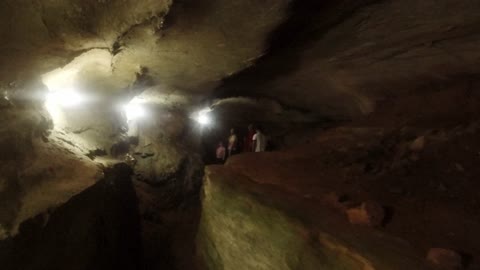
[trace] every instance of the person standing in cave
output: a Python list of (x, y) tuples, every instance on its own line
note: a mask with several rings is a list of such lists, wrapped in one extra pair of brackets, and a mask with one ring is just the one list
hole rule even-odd
[(258, 127), (257, 126), (255, 135), (253, 137), (253, 146), (254, 152), (264, 152), (266, 147), (266, 137), (263, 133), (261, 127)]
[(253, 137), (255, 134), (255, 130), (252, 124), (251, 123), (248, 127), (247, 135), (244, 138), (244, 152), (254, 152), (255, 150), (253, 147)]
[(226, 148), (224, 146), (223, 142), (219, 142), (218, 147), (217, 145), (216, 153), (217, 163), (223, 163), (225, 161), (226, 155)]
[(228, 157), (229, 157), (236, 153), (238, 146), (238, 138), (235, 132), (235, 128), (231, 128), (230, 133), (230, 135), (228, 139)]

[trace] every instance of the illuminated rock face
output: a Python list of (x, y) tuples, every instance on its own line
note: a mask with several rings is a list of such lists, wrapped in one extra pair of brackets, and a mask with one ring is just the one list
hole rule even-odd
[(354, 118), (372, 112), (386, 101), (409, 96), (441, 90), (446, 84), (473, 79), (478, 72), (478, 53), (473, 48), (478, 47), (477, 2), (417, 1), (402, 2), (365, 0), (361, 1), (259, 1), (254, 3), (210, 0), (199, 3), (192, 1), (92, 1), (23, 1), (6, 0), (1, 3), (2, 35), (0, 70), (0, 84), (2, 88), (13, 92), (22, 90), (23, 83), (69, 63), (76, 57), (95, 49), (104, 50), (109, 56), (110, 75), (106, 78), (95, 78), (95, 67), (90, 66), (81, 76), (87, 79), (93, 77), (95, 86), (104, 85), (106, 89), (91, 89), (96, 93), (112, 91), (121, 96), (122, 89), (132, 85), (138, 72), (144, 68), (148, 70), (159, 93), (167, 95), (207, 96), (219, 85), (219, 91), (223, 95), (250, 95), (274, 98), (284, 104), (337, 118)]
[[(155, 91), (147, 96), (154, 108), (158, 103), (168, 109), (177, 110), (180, 123), (165, 124), (165, 130), (181, 126), (192, 105), (210, 91), (225, 77), (253, 64), (254, 60), (265, 52), (267, 36), (283, 19), (289, 1), (265, 1), (253, 3), (210, 0), (198, 5), (193, 1), (173, 3), (169, 0), (163, 1), (20, 1), (7, 0), (0, 3), (2, 45), (0, 45), (0, 89), (11, 101), (3, 100), (5, 104), (13, 103), (8, 112), (21, 117), (10, 117), (5, 121), (20, 121), (24, 117), (43, 115), (50, 126), (45, 129), (42, 142), (42, 136), (32, 137), (26, 126), (36, 125), (36, 121), (24, 121), (18, 131), (7, 124), (1, 136), (2, 146), (11, 144), (10, 138), (25, 138), (26, 145), (13, 150), (41, 167), (49, 168), (58, 163), (81, 169), (85, 166), (92, 169), (92, 173), (85, 169), (82, 182), (73, 179), (72, 189), (65, 188), (65, 192), (53, 192), (63, 199), (49, 199), (50, 195), (45, 194), (44, 204), (32, 203), (38, 206), (36, 211), (20, 211), (23, 194), (30, 194), (30, 186), (23, 183), (22, 176), (30, 165), (19, 158), (6, 157), (0, 172), (7, 177), (0, 181), (0, 192), (11, 195), (2, 197), (2, 207), (7, 207), (0, 220), (2, 237), (15, 232), (18, 223), (67, 199), (77, 192), (94, 183), (98, 164), (87, 159), (78, 164), (60, 156), (53, 161), (47, 160), (43, 148), (65, 147), (74, 160), (82, 160), (92, 153), (111, 153), (112, 148), (128, 139), (128, 125), (122, 108), (135, 96), (150, 88)], [(174, 142), (179, 138), (166, 136), (161, 140), (156, 136), (164, 133), (144, 131), (139, 143), (153, 140), (154, 156), (140, 159), (138, 168), (144, 178), (173, 178), (189, 154), (182, 142)], [(53, 186), (47, 187), (55, 191), (56, 178), (46, 177)], [(30, 146), (31, 140), (38, 140), (41, 147)], [(65, 108), (61, 103), (73, 104), (74, 100), (78, 105)], [(47, 113), (42, 107), (47, 97)], [(248, 41), (249, 46), (242, 46), (241, 40)], [(76, 179), (75, 172), (65, 178)], [(146, 154), (148, 149), (135, 150)], [(155, 127), (161, 129), (162, 123), (156, 123)], [(127, 144), (128, 151), (135, 147)], [(30, 107), (25, 111), (20, 105)], [(262, 18), (261, 23), (257, 23), (257, 18)], [(43, 82), (47, 88), (38, 83)]]
[[(208, 168), (199, 243), (210, 269), (417, 269), (407, 260), (405, 265), (397, 263), (391, 240), (375, 242), (377, 237), (369, 234), (357, 246), (354, 238), (362, 233), (349, 234), (345, 217), (332, 218), (331, 225), (310, 218), (330, 219), (330, 213), (296, 213), (268, 190), (243, 183), (250, 178), (264, 183), (299, 176), (293, 170), (305, 172), (302, 161), (318, 160), (329, 166), (322, 167), (322, 174), (330, 169), (337, 179), (349, 181), (361, 175), (384, 177), (389, 169), (408, 178), (434, 143), (453, 136), (450, 132), (467, 136), (461, 137), (471, 144), (460, 150), (445, 149), (464, 154), (468, 159), (453, 155), (443, 163), (431, 156), (429, 160), (438, 162), (436, 170), (422, 171), (417, 180), (432, 180), (413, 196), (403, 188), (371, 184), (366, 176), (364, 186), (374, 189), (381, 187), (408, 198), (375, 198), (379, 207), (362, 208), (360, 199), (355, 205), (340, 203), (341, 189), (330, 198), (342, 216), (346, 210), (357, 215), (356, 223), (378, 227), (391, 216), (389, 205), (398, 203), (401, 217), (410, 214), (408, 195), (416, 198), (431, 194), (431, 188), (445, 191), (449, 196), (459, 196), (449, 191), (460, 185), (463, 196), (471, 200), (427, 207), (431, 220), (448, 224), (444, 213), (466, 220), (466, 227), (478, 223), (459, 210), (466, 206), (475, 209), (476, 199), (468, 191), (475, 184), (473, 166), (467, 166), (477, 160), (476, 143), (464, 133), (466, 126), (480, 118), (478, 1), (426, 0), (262, 0), (260, 1), (203, 0), (0, 0), (0, 240), (17, 235), (20, 224), (42, 213), (53, 211), (103, 178), (102, 170), (122, 161), (134, 167), (135, 182), (146, 195), (145, 221), (154, 236), (164, 217), (158, 213), (165, 206), (178, 207), (199, 189), (202, 165), (198, 152), (201, 131), (190, 117), (194, 112), (209, 106), (210, 99), (221, 98), (213, 103), (213, 124), (222, 129), (233, 123), (244, 126), (252, 121), (269, 124), (273, 135), (279, 135), (281, 146), (320, 141), (327, 147), (331, 141), (317, 133), (324, 120), (331, 120), (330, 126), (354, 120), (356, 127), (363, 127), (352, 132), (343, 130), (331, 136), (337, 140), (365, 131), (363, 139), (369, 146), (380, 140), (380, 149), (349, 141), (349, 147), (337, 143), (337, 148), (322, 152), (298, 152), (299, 167), (290, 167), (282, 154), (271, 159), (254, 159), (254, 164), (247, 165), (234, 159), (229, 164), (236, 172), (227, 168)], [(437, 231), (430, 223), (422, 227), (467, 244), (470, 253), (477, 254), (473, 237), (458, 233), (451, 237), (442, 227)], [(404, 235), (416, 235), (416, 230), (401, 233), (400, 238), (410, 239), (410, 243), (422, 238), (422, 249), (426, 249), (431, 241), (420, 237), (411, 239)], [(371, 246), (366, 245), (370, 241), (386, 248), (385, 263)], [(303, 189), (301, 180), (284, 185), (290, 193)], [(429, 134), (409, 134), (411, 127), (429, 129)], [(404, 257), (424, 258), (411, 250)], [(401, 232), (402, 222), (394, 224), (393, 232)], [(308, 186), (312, 191), (320, 187), (313, 181)], [(316, 163), (309, 163), (315, 172), (319, 169)], [(450, 177), (452, 170), (463, 177)], [(153, 261), (157, 257), (153, 250), (149, 255)], [(259, 165), (264, 169), (252, 172)]]
[(207, 167), (203, 192), (203, 209), (198, 238), (198, 252), (209, 269), (317, 269), (371, 270), (380, 269), (422, 269), (416, 260), (408, 257), (413, 255), (409, 246), (385, 235), (377, 235), (369, 231), (362, 231), (346, 225), (341, 216), (332, 211), (313, 206), (315, 202), (307, 203), (305, 199), (295, 198), (288, 194), (275, 192), (266, 187), (256, 186), (252, 180), (226, 167), (220, 166)]
[[(161, 1), (76, 1), (31, 1), (21, 2), (9, 0), (2, 2), (0, 9), (6, 25), (13, 26), (1, 29), (2, 38), (5, 42), (1, 47), (0, 81), (3, 87), (16, 80), (18, 84), (23, 81), (37, 78), (42, 74), (64, 65), (90, 50), (99, 49), (107, 51), (110, 55), (111, 74), (109, 78), (97, 78), (94, 86), (108, 85), (108, 90), (99, 91), (120, 91), (119, 82), (125, 82), (123, 88), (134, 81), (136, 72), (143, 68), (148, 70), (163, 94), (175, 92), (205, 94), (212, 90), (224, 78), (249, 66), (267, 50), (267, 35), (285, 18), (288, 1), (263, 1), (255, 3), (235, 2), (219, 0), (209, 0), (199, 4), (192, 1), (183, 2)], [(98, 76), (95, 72), (96, 66), (90, 66), (82, 75), (83, 79)], [(9, 63), (9, 59), (16, 59), (15, 63)]]
[[(480, 132), (479, 121), (470, 124), (443, 129), (358, 127), (348, 126), (317, 132), (310, 143), (275, 152), (249, 153), (232, 157), (223, 165), (206, 166), (202, 198), (202, 214), (197, 241), (199, 255), (211, 269), (313, 269), (431, 269), (464, 269), (476, 269), (478, 265), (480, 236), (475, 232), (480, 223), (477, 213), (478, 205), (475, 179), (480, 175), (480, 170), (476, 164), (480, 147), (477, 137)], [(426, 142), (422, 150), (409, 147), (421, 137)]]
[(1, 159), (0, 196), (0, 239), (16, 234), (20, 223), (51, 208), (56, 207), (64, 203), (73, 196), (96, 182), (101, 176), (101, 170), (85, 156), (81, 149), (75, 146), (75, 142), (63, 134), (57, 133), (50, 134), (48, 130), (49, 126), (48, 117), (46, 113), (42, 115), (34, 108), (20, 110), (12, 107), (2, 108), (2, 126), (0, 130)]

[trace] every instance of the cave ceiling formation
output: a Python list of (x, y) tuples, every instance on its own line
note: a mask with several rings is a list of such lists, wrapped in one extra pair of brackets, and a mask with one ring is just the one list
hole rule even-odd
[(456, 80), (474, 77), (478, 72), (479, 50), (479, 21), (476, 14), (480, 8), (480, 4), (475, 1), (338, 1), (334, 4), (318, 3), (310, 3), (299, 1), (293, 8), (298, 11), (275, 32), (270, 54), (258, 61), (255, 67), (248, 69), (233, 77), (227, 79), (225, 85), (217, 90), (217, 94), (229, 96), (233, 91), (238, 94), (253, 95), (258, 94), (276, 99), (287, 104), (305, 108), (335, 117), (342, 116), (350, 118), (371, 112), (385, 100), (440, 90), (442, 86)]
[[(364, 176), (362, 185), (378, 174), (386, 179), (399, 168), (405, 177), (427, 186), (424, 176), (434, 177), (426, 159), (425, 174), (417, 174), (419, 181), (411, 177), (412, 166), (423, 156), (407, 146), (418, 140), (426, 145), (438, 169), (455, 166), (448, 173), (458, 172), (462, 175), (449, 179), (453, 188), (459, 181), (470, 180), (465, 172), (477, 165), (478, 150), (467, 145), (464, 156), (457, 148), (456, 139), (476, 146), (480, 108), (480, 0), (117, 0), (1, 0), (0, 5), (0, 194), (0, 254), (5, 239), (12, 239), (28, 229), (28, 221), (37, 216), (45, 226), (51, 212), (70, 201), (82, 200), (85, 190), (96, 190), (110, 183), (102, 180), (109, 167), (118, 162), (130, 163), (119, 167), (134, 175), (136, 188), (128, 187), (128, 192), (141, 191), (139, 197), (148, 198), (144, 211), (152, 223), (164, 221), (149, 212), (150, 203), (163, 198), (168, 206), (177, 204), (200, 189), (204, 167), (199, 152), (201, 137), (191, 115), (201, 109), (212, 110), (218, 122), (241, 126), (252, 120), (272, 124), (268, 130), (288, 141), (282, 147), (313, 141), (318, 147), (291, 153), (268, 153), (249, 169), (265, 165), (273, 171), (286, 171), (272, 180), (292, 180), (288, 172), (304, 171), (306, 159), (313, 185), (317, 184), (318, 162), (323, 162), (335, 172), (334, 178)], [(221, 169), (207, 168), (207, 185), (207, 190), (230, 190), (230, 183), (225, 186), (217, 179), (250, 177), (259, 183), (266, 183), (262, 177), (241, 168), (242, 160), (250, 161), (247, 153)], [(152, 117), (130, 123), (124, 105), (141, 101)], [(456, 154), (444, 160), (442, 150), (428, 141), (445, 143), (444, 148)], [(67, 103), (83, 103), (66, 109), (53, 101), (67, 97)], [(224, 211), (223, 200), (210, 200), (207, 204)], [(325, 133), (323, 124), (342, 125), (340, 129)], [(224, 198), (236, 198), (240, 187)], [(478, 209), (476, 197), (472, 194), (472, 209)], [(237, 229), (237, 220), (231, 219), (232, 228)], [(439, 193), (447, 189), (440, 181)], [(472, 237), (472, 250), (479, 254)], [(90, 200), (93, 206), (100, 193)], [(466, 190), (472, 187), (469, 183), (462, 186)], [(461, 166), (462, 155), (468, 160)], [(434, 243), (424, 242), (423, 249)], [(335, 148), (323, 151), (325, 145)], [(288, 181), (285, 190), (292, 190)]]
[(163, 94), (187, 93), (204, 95), (216, 87), (222, 79), (249, 66), (266, 51), (266, 37), (285, 17), (289, 1), (200, 1), (94, 1), (11, 1), (1, 2), (2, 24), (7, 27), (2, 27), (1, 64), (1, 80), (3, 88), (20, 87), (19, 82), (36, 79), (39, 75), (63, 66), (91, 50), (103, 50), (110, 54), (110, 70), (99, 75), (95, 67), (95, 56), (88, 58), (93, 64), (84, 66), (80, 73), (82, 82), (94, 81), (99, 91), (120, 91), (131, 84), (140, 70), (145, 70), (153, 80), (152, 84)]
[(235, 95), (268, 97), (290, 106), (301, 108), (337, 118), (350, 118), (372, 112), (377, 104), (385, 99), (397, 97), (417, 91), (428, 91), (461, 75), (471, 76), (478, 73), (478, 13), (480, 5), (477, 1), (376, 1), (372, 0), (350, 1), (226, 1), (219, 0), (184, 1), (92, 1), (19, 1), (7, 0), (0, 3), (2, 15), (0, 82), (4, 90), (27, 88), (22, 82), (37, 79), (39, 75), (63, 66), (92, 49), (103, 50), (111, 56), (110, 70), (99, 76), (93, 64), (84, 68), (81, 80), (94, 82), (96, 92), (109, 91), (116, 95), (135, 81), (135, 74), (144, 68), (153, 80), (152, 85), (163, 95), (186, 95), (199, 98), (207, 97), (214, 91), (219, 97)]

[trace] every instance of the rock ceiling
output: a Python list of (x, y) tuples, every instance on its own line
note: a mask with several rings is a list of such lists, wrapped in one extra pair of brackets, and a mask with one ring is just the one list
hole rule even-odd
[[(4, 88), (25, 80), (31, 80), (46, 72), (65, 65), (76, 57), (85, 58), (82, 62), (90, 60), (93, 64), (78, 66), (80, 77), (76, 79), (99, 90), (109, 89), (120, 90), (132, 84), (136, 73), (143, 69), (160, 91), (171, 94), (179, 91), (183, 93), (207, 93), (218, 85), (222, 79), (249, 66), (266, 51), (265, 37), (285, 18), (288, 1), (204, 1), (200, 4), (196, 1), (128, 1), (99, 1), (95, 0), (49, 1), (12, 1), (2, 1), (0, 8), (3, 26), (1, 31), (2, 43), (0, 47), (0, 79)], [(97, 57), (84, 54), (92, 49), (103, 50), (111, 55), (111, 70), (102, 74), (98, 73)]]
[[(0, 53), (0, 87), (6, 90), (21, 90), (28, 87), (26, 83), (40, 78), (42, 74), (66, 65), (77, 57), (84, 57), (93, 64), (78, 67), (78, 83), (89, 86), (89, 91), (105, 91), (115, 95), (134, 84), (137, 74), (142, 72), (151, 79), (149, 86), (155, 86), (157, 94), (208, 97), (213, 93), (218, 96), (238, 95), (268, 97), (287, 105), (335, 117), (352, 117), (371, 112), (379, 101), (419, 91), (429, 91), (459, 77), (470, 77), (478, 73), (480, 56), (479, 1), (432, 0), (378, 1), (369, 0), (317, 1), (264, 0), (260, 1), (195, 0), (5, 0), (0, 3), (1, 36)], [(97, 58), (88, 55), (89, 50), (101, 50), (110, 58), (107, 70), (98, 71)]]

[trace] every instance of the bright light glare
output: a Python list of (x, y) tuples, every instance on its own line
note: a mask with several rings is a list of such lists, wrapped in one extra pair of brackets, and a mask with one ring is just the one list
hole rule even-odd
[(135, 103), (131, 103), (129, 104), (124, 106), (124, 108), (126, 115), (128, 121), (144, 117), (146, 114), (146, 112), (144, 108), (141, 104)]
[(57, 91), (53, 91), (49, 92), (46, 96), (45, 106), (54, 121), (57, 122), (62, 118), (62, 108), (68, 108), (75, 107), (85, 101), (83, 96), (78, 93), (72, 89), (66, 89), (68, 90)]
[(205, 115), (202, 115), (198, 116), (197, 121), (202, 125), (206, 125), (210, 124), (211, 120), (208, 116), (204, 114)]
[(202, 110), (198, 112), (196, 117), (195, 118), (195, 119), (199, 124), (203, 126), (210, 125), (212, 122), (212, 120), (210, 116), (208, 115), (210, 111), (212, 110), (208, 108), (203, 110)]
[(76, 106), (80, 104), (84, 101), (83, 97), (75, 91), (73, 90), (66, 90), (62, 91), (48, 92), (46, 99), (47, 107), (49, 103), (51, 106), (58, 105), (56, 106), (67, 107), (72, 107)]

